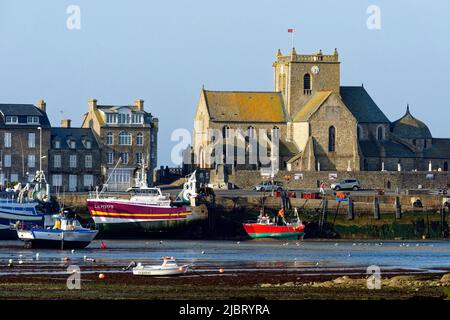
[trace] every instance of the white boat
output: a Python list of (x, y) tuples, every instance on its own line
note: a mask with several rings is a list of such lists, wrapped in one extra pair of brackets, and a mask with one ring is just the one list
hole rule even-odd
[(180, 275), (184, 274), (188, 271), (189, 265), (185, 264), (186, 265), (178, 265), (176, 261), (173, 257), (162, 257), (163, 262), (162, 265), (149, 266), (145, 266), (140, 263), (132, 269), (133, 275), (150, 276), (169, 276)]
[(84, 248), (90, 244), (94, 239), (98, 232), (98, 230), (93, 230), (82, 227), (78, 220), (74, 218), (69, 218), (64, 215), (59, 215), (55, 217), (55, 223), (53, 227), (44, 228), (40, 227), (28, 229), (18, 229), (17, 234), (20, 240), (25, 241), (29, 247), (38, 248), (56, 248), (63, 249)]

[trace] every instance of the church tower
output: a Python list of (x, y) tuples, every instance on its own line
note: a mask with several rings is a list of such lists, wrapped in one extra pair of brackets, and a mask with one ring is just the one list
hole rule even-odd
[(295, 48), (293, 48), (290, 55), (284, 55), (278, 50), (274, 64), (274, 76), (275, 90), (282, 93), (285, 106), (290, 117), (293, 118), (303, 105), (318, 91), (333, 91), (339, 94), (340, 86), (340, 64), (337, 49), (330, 55), (324, 55), (320, 49), (319, 53), (307, 55), (297, 54)]

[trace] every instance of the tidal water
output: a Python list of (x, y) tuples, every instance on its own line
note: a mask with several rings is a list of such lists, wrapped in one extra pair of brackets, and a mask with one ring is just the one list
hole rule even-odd
[[(17, 274), (48, 274), (65, 272), (63, 267), (69, 264), (78, 265), (88, 272), (97, 272), (102, 269), (106, 272), (119, 272), (132, 261), (148, 264), (159, 264), (161, 256), (174, 256), (179, 262), (191, 264), (192, 268), (198, 272), (215, 272), (220, 268), (230, 271), (297, 271), (304, 274), (321, 272), (333, 274), (343, 270), (362, 270), (371, 265), (376, 265), (385, 270), (407, 270), (421, 272), (440, 272), (450, 270), (450, 242), (438, 241), (320, 241), (222, 241), (144, 240), (106, 240), (107, 249), (100, 249), (101, 241), (93, 241), (87, 249), (73, 251), (69, 250), (25, 249), (21, 241), (0, 241), (0, 275)], [(6, 267), (10, 258), (14, 261), (14, 268)]]

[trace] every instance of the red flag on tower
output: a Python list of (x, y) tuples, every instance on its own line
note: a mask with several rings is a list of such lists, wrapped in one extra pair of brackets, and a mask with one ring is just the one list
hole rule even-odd
[(288, 33), (293, 33), (294, 31), (294, 29), (292, 28), (288, 28)]

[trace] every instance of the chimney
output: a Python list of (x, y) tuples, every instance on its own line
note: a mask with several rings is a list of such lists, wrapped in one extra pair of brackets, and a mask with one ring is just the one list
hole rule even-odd
[(144, 110), (144, 100), (142, 99), (136, 99), (135, 101), (135, 105), (137, 108), (137, 110), (142, 111)]
[(88, 108), (90, 112), (92, 110), (93, 112), (96, 108), (97, 110), (97, 100), (95, 99), (92, 99), (88, 100)]
[(42, 99), (37, 102), (37, 107), (44, 112), (46, 112), (46, 104), (44, 100)]
[(70, 128), (71, 126), (71, 120), (69, 119), (62, 119), (61, 122), (61, 127), (64, 128)]

